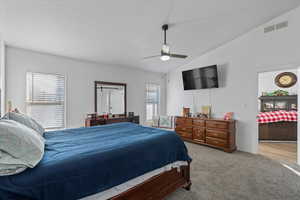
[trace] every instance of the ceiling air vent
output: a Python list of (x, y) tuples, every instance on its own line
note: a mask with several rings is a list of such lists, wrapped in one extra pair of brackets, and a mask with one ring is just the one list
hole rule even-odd
[(276, 30), (282, 29), (288, 27), (288, 21), (286, 21), (276, 24)]
[(264, 28), (264, 33), (267, 33), (275, 31), (281, 29), (288, 27), (288, 21), (283, 21), (285, 22), (279, 22), (281, 23), (271, 25)]
[(275, 25), (272, 25), (264, 28), (264, 33), (268, 33), (274, 31), (275, 29)]

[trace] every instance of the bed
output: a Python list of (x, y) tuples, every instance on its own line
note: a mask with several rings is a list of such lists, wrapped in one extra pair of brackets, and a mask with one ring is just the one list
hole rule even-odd
[(187, 149), (181, 139), (177, 136), (175, 132), (146, 127), (131, 123), (124, 122), (115, 124), (85, 128), (69, 129), (58, 131), (46, 132), (44, 136), (46, 140), (45, 151), (45, 155), (41, 161), (36, 167), (15, 175), (0, 177), (0, 200), (33, 200), (40, 199), (47, 200), (62, 199), (66, 200), (81, 199), (108, 199), (115, 200), (154, 199), (159, 200), (180, 187), (189, 188), (191, 184), (189, 170), (189, 164), (191, 160), (187, 153)]
[(284, 141), (297, 141), (297, 123), (298, 115), (297, 111), (298, 103), (298, 99), (297, 95), (289, 95), (287, 96), (262, 96), (258, 99), (260, 99), (261, 108), (260, 112), (257, 116), (257, 120), (259, 124), (259, 140)]

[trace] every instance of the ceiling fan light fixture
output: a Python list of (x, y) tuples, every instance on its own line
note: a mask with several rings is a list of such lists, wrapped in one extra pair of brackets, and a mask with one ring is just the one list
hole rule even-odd
[(170, 47), (167, 42), (166, 32), (168, 29), (168, 24), (164, 24), (162, 27), (162, 28), (164, 35), (164, 40), (161, 50), (161, 54), (159, 55), (144, 57), (144, 59), (147, 59), (157, 57), (161, 57), (159, 58), (163, 61), (166, 61), (170, 60), (171, 56), (173, 58), (177, 58), (184, 59), (188, 57), (187, 55), (177, 54), (172, 53), (171, 55), (170, 51)]
[(163, 44), (162, 47), (162, 52), (166, 54), (169, 54), (170, 53), (170, 49), (169, 45), (165, 44)]
[(170, 56), (168, 55), (163, 55), (159, 58), (163, 61), (168, 61), (170, 58)]

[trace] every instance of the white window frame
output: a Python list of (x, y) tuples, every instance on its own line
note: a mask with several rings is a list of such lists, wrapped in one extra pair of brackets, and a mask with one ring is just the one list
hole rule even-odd
[(33, 103), (31, 102), (29, 102), (27, 98), (27, 87), (28, 89), (27, 74), (29, 73), (33, 73), (49, 75), (61, 76), (64, 77), (64, 123), (63, 127), (51, 128), (45, 128), (45, 130), (49, 130), (53, 131), (56, 130), (60, 130), (64, 129), (68, 127), (67, 124), (67, 76), (65, 74), (51, 73), (43, 72), (39, 72), (27, 71), (25, 77), (26, 75), (26, 87), (25, 91), (26, 91), (25, 99), (26, 109), (26, 113), (28, 113), (28, 105)]
[(5, 42), (1, 39), (1, 35), (0, 38), (0, 73), (0, 93), (1, 91), (0, 98), (0, 117), (4, 115), (6, 111), (6, 89), (5, 91), (6, 85), (6, 74), (5, 61), (6, 55), (5, 57), (6, 49)]
[[(146, 83), (145, 88), (145, 107), (144, 105), (145, 109), (145, 121), (148, 122), (153, 120), (151, 119), (147, 119), (147, 104), (151, 104), (147, 102), (147, 94), (148, 90), (147, 89), (148, 85), (154, 85), (158, 87), (158, 95), (157, 110), (157, 116), (161, 115), (160, 114), (161, 100), (161, 85), (157, 83), (153, 83), (149, 82), (150, 83)], [(153, 117), (154, 115), (154, 113), (152, 113)], [(154, 110), (152, 111), (154, 112)], [(154, 103), (153, 104), (154, 106)]]

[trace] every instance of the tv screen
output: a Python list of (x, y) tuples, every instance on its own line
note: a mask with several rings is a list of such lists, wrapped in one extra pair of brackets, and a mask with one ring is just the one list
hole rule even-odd
[(218, 76), (217, 65), (211, 65), (213, 66), (204, 67), (186, 71), (183, 71), (182, 74), (183, 80), (184, 90), (206, 89), (207, 88), (217, 88), (219, 87), (218, 82)]

